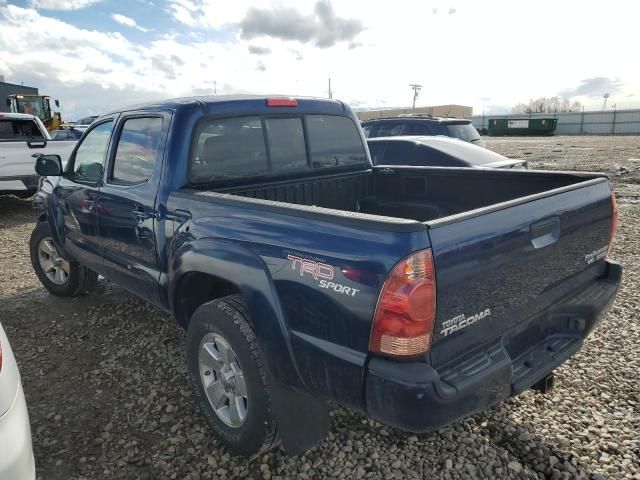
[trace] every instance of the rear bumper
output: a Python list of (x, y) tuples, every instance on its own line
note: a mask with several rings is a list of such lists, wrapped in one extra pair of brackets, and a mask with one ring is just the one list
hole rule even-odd
[(35, 465), (32, 447), (32, 441), (29, 420), (23, 390), (20, 384), (17, 390), (15, 399), (10, 409), (0, 417), (0, 479), (23, 480), (35, 480)]
[(376, 357), (369, 362), (366, 381), (366, 408), (369, 416), (384, 423), (410, 432), (422, 432), (436, 429), (475, 412), (486, 408), (510, 396), (522, 392), (546, 376), (578, 350), (600, 316), (614, 301), (621, 280), (622, 268), (619, 264), (607, 262), (606, 275), (587, 287), (552, 306), (545, 314), (553, 317), (553, 321), (562, 324), (562, 329), (551, 334), (514, 359), (510, 356), (502, 338), (463, 359), (438, 370), (425, 363), (402, 363)]

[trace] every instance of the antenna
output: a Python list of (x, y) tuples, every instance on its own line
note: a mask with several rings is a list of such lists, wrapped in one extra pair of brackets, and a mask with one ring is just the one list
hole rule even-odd
[(416, 84), (411, 84), (409, 85), (413, 90), (414, 94), (413, 95), (413, 103), (412, 110), (416, 111), (415, 110), (415, 106), (417, 97), (418, 97), (419, 93), (423, 87), (422, 85)]
[(328, 98), (330, 99), (334, 98), (332, 96), (331, 79), (329, 76), (328, 81)]
[(609, 93), (605, 93), (603, 96), (604, 100), (603, 105), (603, 110), (606, 110), (607, 100), (610, 96), (610, 94)]

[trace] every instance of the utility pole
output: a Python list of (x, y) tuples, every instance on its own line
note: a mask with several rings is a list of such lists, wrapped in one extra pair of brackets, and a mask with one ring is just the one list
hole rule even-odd
[(413, 89), (414, 94), (413, 95), (413, 103), (412, 110), (416, 111), (415, 110), (415, 108), (416, 100), (423, 86), (418, 84), (412, 84), (408, 85)]
[(329, 76), (328, 81), (328, 98), (331, 99), (332, 99), (332, 92), (331, 83), (331, 79)]

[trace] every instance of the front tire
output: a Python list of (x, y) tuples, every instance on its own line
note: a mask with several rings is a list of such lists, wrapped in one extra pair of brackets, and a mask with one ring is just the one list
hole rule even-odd
[(58, 296), (69, 297), (77, 296), (92, 289), (96, 284), (98, 276), (95, 272), (74, 261), (66, 259), (60, 255), (55, 245), (48, 221), (41, 221), (35, 226), (30, 239), (30, 250), (31, 262), (35, 272), (44, 287), (51, 293)]
[(267, 377), (261, 353), (249, 323), (246, 307), (240, 295), (232, 295), (200, 305), (190, 320), (187, 337), (187, 356), (188, 370), (196, 401), (215, 435), (230, 452), (237, 455), (250, 456), (270, 449), (277, 441), (276, 426), (271, 409), (271, 400), (267, 386)]

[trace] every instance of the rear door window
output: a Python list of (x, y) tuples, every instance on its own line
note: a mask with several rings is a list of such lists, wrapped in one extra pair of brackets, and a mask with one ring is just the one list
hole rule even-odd
[(365, 136), (367, 138), (370, 136), (373, 125), (369, 124), (370, 125), (362, 125), (362, 129)]
[(384, 123), (379, 125), (376, 133), (376, 137), (382, 137), (397, 136), (404, 135), (405, 129), (405, 125), (401, 123)]
[(375, 141), (368, 144), (371, 158), (373, 165), (381, 164), (385, 149), (386, 145), (386, 142)]
[(2, 119), (0, 122), (0, 141), (14, 141), (27, 140), (35, 138), (43, 138), (42, 133), (34, 120), (26, 119)]
[(142, 183), (151, 177), (155, 166), (158, 146), (162, 128), (162, 117), (148, 117), (146, 118), (132, 118), (125, 120), (120, 136), (113, 165), (113, 170), (111, 178), (115, 183), (130, 184)]
[(432, 128), (426, 123), (413, 122), (408, 124), (407, 123), (404, 135), (412, 135), (416, 136), (421, 135), (429, 136), (430, 135), (434, 135), (438, 133), (436, 129)]
[(388, 141), (381, 160), (376, 164), (385, 165), (425, 165), (424, 151), (412, 142), (402, 141)]
[(337, 167), (367, 163), (366, 153), (357, 127), (350, 118), (330, 115), (308, 115), (306, 121), (312, 166), (316, 168)]
[(457, 138), (469, 142), (480, 140), (480, 136), (476, 129), (470, 122), (466, 124), (449, 124), (446, 126), (449, 136)]

